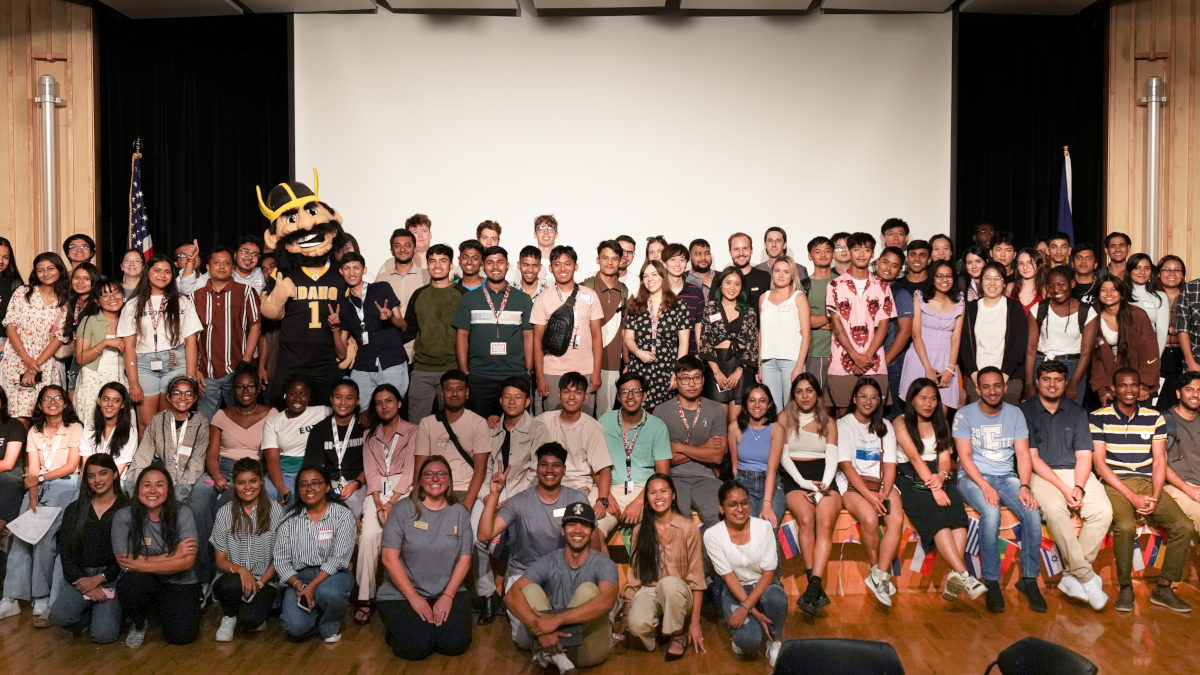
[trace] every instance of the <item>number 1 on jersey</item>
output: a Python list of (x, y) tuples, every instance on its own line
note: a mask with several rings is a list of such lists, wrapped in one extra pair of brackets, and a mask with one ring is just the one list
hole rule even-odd
[(311, 315), (311, 319), (308, 327), (311, 329), (318, 329), (322, 327), (320, 316), (320, 311), (319, 302), (314, 300), (308, 303)]

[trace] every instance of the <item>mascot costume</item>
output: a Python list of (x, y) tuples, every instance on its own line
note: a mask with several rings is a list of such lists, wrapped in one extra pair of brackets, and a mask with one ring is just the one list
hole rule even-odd
[(264, 234), (265, 247), (274, 251), (278, 267), (274, 277), (267, 280), (262, 294), (261, 309), (262, 317), (280, 322), (280, 341), (276, 369), (269, 382), (268, 403), (282, 405), (284, 381), (293, 373), (303, 373), (315, 379), (317, 387), (312, 393), (311, 405), (325, 405), (342, 374), (335, 351), (333, 330), (337, 327), (337, 305), (348, 288), (333, 260), (333, 252), (339, 250), (347, 241), (340, 214), (318, 198), (319, 181), (314, 168), (314, 189), (295, 181), (281, 183), (272, 189), (264, 203), (261, 190), (256, 188), (261, 212), (270, 223)]

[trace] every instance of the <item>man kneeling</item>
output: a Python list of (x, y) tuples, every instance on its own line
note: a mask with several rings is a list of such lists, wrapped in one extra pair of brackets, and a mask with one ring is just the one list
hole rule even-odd
[(610, 615), (618, 595), (618, 575), (616, 565), (606, 556), (590, 549), (595, 520), (593, 509), (587, 503), (578, 502), (568, 505), (562, 519), (565, 548), (539, 559), (530, 566), (505, 595), (505, 601), (510, 611), (524, 626), (516, 631), (518, 647), (533, 649), (532, 672), (538, 672), (552, 661), (561, 673), (574, 672), (574, 668), (594, 666), (604, 661), (611, 647), (612, 629)]

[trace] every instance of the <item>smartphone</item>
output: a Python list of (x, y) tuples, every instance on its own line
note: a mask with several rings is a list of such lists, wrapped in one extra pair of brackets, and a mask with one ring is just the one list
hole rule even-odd
[(39, 370), (35, 375), (34, 379), (35, 383), (41, 383), (43, 380), (43, 373)]
[(297, 606), (307, 612), (312, 612), (312, 607), (308, 605), (305, 601), (305, 596), (297, 596)]
[(890, 515), (891, 506), (891, 502), (890, 498), (883, 501), (883, 511), (885, 515)]

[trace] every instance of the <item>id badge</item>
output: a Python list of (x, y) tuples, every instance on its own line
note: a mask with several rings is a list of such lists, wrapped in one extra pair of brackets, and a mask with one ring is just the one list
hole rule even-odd
[(555, 518), (562, 518), (565, 514), (565, 508), (558, 508), (553, 510), (552, 515)]
[(323, 529), (318, 531), (318, 541), (323, 542), (332, 540), (333, 536), (333, 529)]
[(369, 344), (369, 333), (365, 330), (363, 330), (361, 338), (361, 343), (364, 347)]
[(178, 446), (178, 456), (185, 458), (190, 458), (193, 450), (192, 446), (182, 444)]
[(633, 493), (634, 485), (631, 480), (627, 480), (624, 484), (625, 492), (626, 495), (629, 495)]
[(580, 344), (580, 340), (578, 335), (575, 335), (572, 340), (572, 348), (577, 349), (579, 348)]
[(162, 360), (154, 360), (150, 362), (150, 367), (151, 371), (160, 371), (164, 369), (164, 364)]
[(507, 342), (490, 342), (490, 354), (494, 356), (507, 356)]
[(387, 499), (391, 497), (393, 491), (391, 482), (389, 478), (384, 478), (382, 485), (382, 494), (383, 498)]

